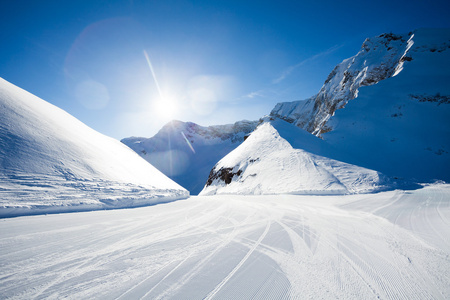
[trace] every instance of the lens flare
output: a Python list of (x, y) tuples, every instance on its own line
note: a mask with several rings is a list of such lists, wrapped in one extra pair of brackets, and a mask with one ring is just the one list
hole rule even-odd
[(78, 101), (86, 108), (92, 110), (98, 110), (103, 109), (107, 106), (110, 99), (108, 91), (106, 87), (102, 84), (96, 81), (92, 80), (86, 80), (77, 84), (75, 91), (75, 95)]
[(184, 132), (181, 132), (181, 133), (185, 140), (187, 144), (191, 150), (194, 154), (196, 153), (192, 145), (185, 135)]

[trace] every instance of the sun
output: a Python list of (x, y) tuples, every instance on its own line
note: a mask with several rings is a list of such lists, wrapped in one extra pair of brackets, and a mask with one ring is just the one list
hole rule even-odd
[(169, 119), (173, 118), (176, 114), (177, 109), (177, 105), (175, 101), (169, 98), (164, 98), (157, 100), (155, 104), (155, 109), (159, 117), (163, 118), (164, 119)]

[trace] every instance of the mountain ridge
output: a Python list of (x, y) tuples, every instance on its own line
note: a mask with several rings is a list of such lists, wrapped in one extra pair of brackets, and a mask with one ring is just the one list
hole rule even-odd
[(373, 85), (400, 72), (405, 62), (409, 61), (409, 57), (406, 55), (413, 42), (412, 43), (413, 32), (407, 34), (399, 35), (390, 33), (386, 34), (382, 34), (373, 38), (367, 38), (361, 47), (361, 50), (354, 56), (346, 59), (335, 67), (328, 76), (318, 94), (307, 99), (293, 102), (284, 102), (278, 103), (270, 113), (271, 116), (280, 118), (306, 130), (315, 135), (319, 136), (331, 130), (327, 123), (336, 110), (345, 107), (347, 102), (356, 98), (360, 87)]
[(185, 122), (174, 120), (165, 125), (156, 135), (151, 138), (145, 138), (135, 137), (122, 139), (121, 142), (125, 144), (135, 151), (142, 157), (171, 178), (187, 189), (193, 194), (197, 194), (201, 191), (211, 169), (217, 161), (242, 143), (247, 135), (255, 129), (258, 122), (245, 120), (239, 121), (232, 124), (208, 126), (201, 126), (192, 122)]

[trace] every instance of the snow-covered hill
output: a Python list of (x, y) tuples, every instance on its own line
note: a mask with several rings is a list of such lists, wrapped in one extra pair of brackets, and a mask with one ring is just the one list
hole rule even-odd
[(450, 181), (450, 105), (450, 29), (420, 29), (405, 35), (385, 34), (366, 40), (357, 55), (344, 61), (336, 67), (325, 82), (318, 95), (304, 101), (278, 104), (271, 113), (271, 117), (284, 119), (321, 137), (337, 151), (321, 150), (318, 154), (379, 171), (387, 175), (410, 178), (426, 181), (437, 179)]
[(189, 193), (149, 164), (120, 142), (105, 136), (93, 130), (62, 110), (0, 78), (0, 216), (5, 216), (51, 212), (72, 211), (138, 206), (188, 197)]
[[(344, 163), (321, 156), (315, 155), (303, 149), (317, 151), (326, 144), (311, 134), (281, 120), (264, 122), (238, 147), (218, 162), (211, 171), (205, 187), (199, 195), (226, 194), (351, 194), (377, 191), (386, 187), (387, 181), (384, 176), (375, 171)], [(302, 148), (295, 149), (287, 140), (299, 140)], [(275, 129), (280, 127), (280, 132)]]
[(145, 138), (133, 137), (124, 139), (121, 141), (135, 151), (154, 166), (185, 188), (189, 190), (191, 194), (198, 194), (201, 190), (208, 177), (209, 172), (216, 162), (243, 142), (245, 137), (256, 128), (257, 121), (240, 121), (233, 124), (204, 127), (190, 122), (173, 121), (165, 125), (153, 138)]

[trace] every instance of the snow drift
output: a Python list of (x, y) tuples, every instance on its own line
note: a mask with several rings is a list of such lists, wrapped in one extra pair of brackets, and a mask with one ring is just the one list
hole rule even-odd
[(0, 217), (8, 216), (39, 213), (98, 209), (139, 206), (188, 197), (188, 192), (142, 159), (126, 146), (115, 140), (98, 133), (64, 111), (0, 78)]
[[(313, 150), (321, 147), (321, 141), (307, 132), (301, 133), (299, 129), (281, 120), (262, 123), (249, 137), (246, 141), (218, 162), (211, 171), (206, 185), (199, 195), (226, 194), (350, 194), (376, 191), (385, 188), (386, 180), (383, 175), (378, 172), (316, 155), (302, 149), (295, 149), (286, 139), (303, 139), (302, 144), (308, 149)], [(285, 135), (285, 139), (275, 127), (280, 128)]]

